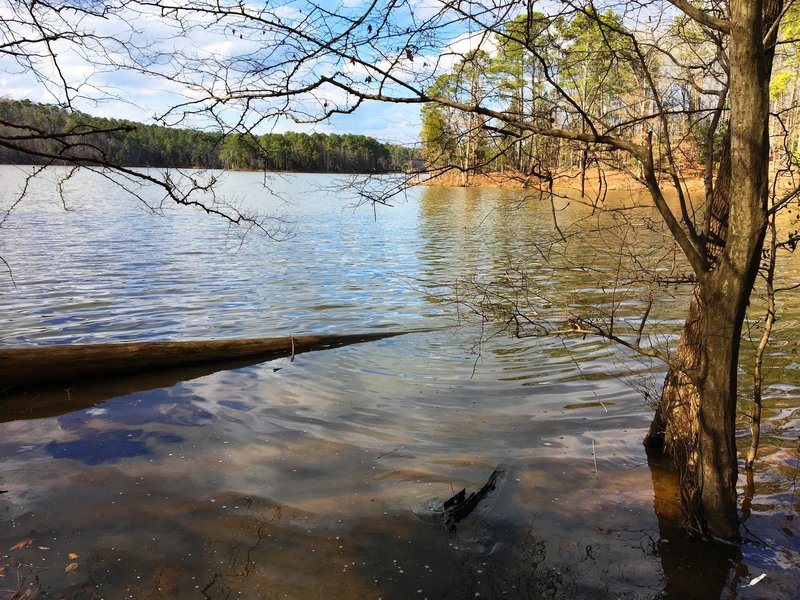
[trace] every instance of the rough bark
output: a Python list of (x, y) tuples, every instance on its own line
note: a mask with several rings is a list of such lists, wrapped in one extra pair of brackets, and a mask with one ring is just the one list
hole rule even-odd
[(759, 264), (767, 223), (768, 170), (769, 152), (768, 129), (769, 117), (768, 88), (771, 65), (763, 45), (763, 10), (780, 9), (780, 1), (753, 2), (749, 0), (731, 2), (730, 85), (731, 115), (731, 185), (727, 242), (714, 268), (700, 282), (705, 310), (703, 334), (704, 341), (698, 378), (701, 395), (699, 448), (699, 493), (702, 505), (700, 517), (703, 529), (712, 535), (726, 539), (738, 539), (738, 520), (736, 502), (737, 456), (735, 441), (735, 425), (738, 359), (742, 325)]
[[(659, 404), (645, 440), (648, 449), (670, 455), (683, 462), (689, 455), (689, 451), (696, 436), (697, 413), (699, 405), (699, 393), (690, 375), (696, 372), (700, 364), (700, 350), (702, 343), (702, 322), (703, 312), (699, 287), (695, 286), (681, 336), (665, 379)], [(730, 181), (730, 138), (726, 136), (723, 145), (708, 218), (703, 234), (704, 244), (703, 251), (710, 265), (716, 261), (725, 245), (729, 207)]]
[[(694, 530), (703, 531), (702, 507), (699, 502), (699, 484), (698, 475), (699, 459), (700, 389), (695, 383), (695, 375), (700, 369), (704, 327), (703, 318), (705, 312), (700, 287), (695, 285), (681, 336), (663, 385), (661, 397), (649, 430), (644, 442), (649, 452), (669, 456), (675, 466), (681, 482), (681, 504), (684, 521)], [(725, 245), (730, 201), (730, 139), (727, 135), (723, 142), (719, 166), (703, 234), (704, 245), (703, 251), (710, 265), (717, 261)]]
[(736, 504), (737, 456), (735, 441), (738, 354), (743, 320), (758, 267), (766, 226), (768, 148), (768, 88), (772, 54), (762, 43), (762, 36), (781, 12), (782, 0), (731, 2), (730, 85), (731, 116), (729, 145), (725, 144), (704, 234), (705, 271), (697, 273), (698, 281), (680, 342), (665, 381), (662, 398), (645, 442), (649, 449), (662, 451), (673, 457), (681, 475), (681, 502), (685, 517), (692, 528), (728, 540), (738, 539), (738, 520)]

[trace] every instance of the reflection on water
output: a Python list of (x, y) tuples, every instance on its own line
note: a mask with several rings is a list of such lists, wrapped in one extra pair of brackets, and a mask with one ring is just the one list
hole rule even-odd
[[(76, 598), (794, 598), (800, 581), (798, 535), (796, 378), (786, 376), (772, 388), (763, 461), (745, 507), (745, 544), (739, 549), (686, 538), (679, 524), (673, 476), (647, 461), (641, 444), (651, 413), (627, 380), (658, 382), (658, 370), (590, 339), (517, 341), (498, 336), (482, 343), (479, 356), (469, 352), (481, 333), (468, 325), (218, 371), (80, 386), (38, 397), (4, 398), (0, 411), (0, 596)], [(344, 332), (451, 324), (451, 309), (421, 292), (463, 276), (490, 275), (513, 259), (539, 268), (530, 246), (553, 235), (548, 206), (500, 192), (415, 190), (408, 202), (385, 214), (344, 210), (350, 197), (293, 196), (291, 208), (258, 196), (266, 208), (291, 211), (297, 220), (297, 237), (277, 245), (252, 240), (230, 253), (224, 225), (186, 211), (151, 218), (121, 199), (86, 200), (73, 212), (33, 204), (16, 215), (2, 233), (2, 255), (13, 265), (17, 288), (5, 281), (0, 300), (4, 344), (270, 335), (326, 330)], [(452, 533), (440, 519), (441, 503), (463, 487), (474, 492), (498, 466), (504, 479)], [(258, 175), (234, 174), (225, 183), (238, 193), (261, 194)], [(797, 373), (791, 336), (781, 340), (780, 372)], [(53, 409), (25, 415), (24, 406), (39, 401)], [(311, 189), (311, 180), (286, 181), (287, 189)], [(574, 288), (594, 285), (582, 273)]]

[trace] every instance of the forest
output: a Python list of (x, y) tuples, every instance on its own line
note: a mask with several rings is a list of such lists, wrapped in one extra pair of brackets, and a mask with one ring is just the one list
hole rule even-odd
[[(713, 117), (719, 106), (726, 107), (725, 89), (726, 67), (714, 61), (727, 48), (714, 42), (703, 25), (685, 15), (663, 24), (657, 48), (645, 49), (621, 11), (588, 9), (569, 17), (534, 11), (501, 22), (460, 55), (448, 71), (439, 75), (425, 93), (440, 100), (423, 105), (420, 137), (425, 157), (434, 170), (456, 170), (464, 173), (512, 171), (526, 177), (548, 178), (561, 169), (579, 168), (598, 161), (613, 168), (638, 170), (630, 155), (576, 141), (582, 136), (594, 137), (601, 130), (644, 145), (652, 134), (657, 169), (670, 169), (668, 154), (685, 166), (702, 168), (709, 158), (716, 165), (727, 127), (724, 118), (718, 124)], [(780, 29), (784, 40), (775, 54), (769, 92), (773, 134), (770, 141), (770, 154), (777, 169), (787, 154), (796, 162), (800, 148), (800, 120), (795, 109), (800, 98), (800, 64), (797, 40), (800, 27), (796, 6), (789, 5)], [(494, 108), (496, 115), (463, 109), (474, 105)], [(555, 129), (571, 132), (568, 136), (548, 134)]]
[[(269, 133), (261, 135), (246, 133), (225, 134), (191, 129), (150, 125), (124, 120), (98, 118), (79, 112), (26, 100), (0, 100), (0, 164), (42, 164), (51, 162), (51, 155), (62, 155), (66, 163), (78, 156), (116, 165), (135, 167), (161, 167), (341, 173), (380, 173), (410, 169), (418, 159), (418, 153), (414, 148), (384, 143), (363, 135), (343, 134)], [(80, 134), (80, 143), (64, 143), (69, 134)], [(15, 144), (6, 145), (1, 141), (14, 139)], [(26, 131), (32, 134), (28, 140), (24, 139)]]

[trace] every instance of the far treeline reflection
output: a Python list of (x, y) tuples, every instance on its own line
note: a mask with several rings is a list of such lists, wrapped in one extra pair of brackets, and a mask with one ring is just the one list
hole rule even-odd
[[(132, 167), (164, 167), (340, 173), (379, 173), (409, 170), (419, 165), (420, 159), (417, 149), (395, 144), (386, 144), (368, 136), (347, 134), (268, 133), (263, 135), (223, 134), (192, 129), (147, 125), (125, 120), (99, 118), (76, 112), (69, 112), (55, 106), (28, 101), (0, 100), (0, 121), (23, 124), (39, 130), (87, 132), (93, 149), (81, 144), (66, 152), (71, 157), (78, 151), (85, 157)], [(37, 139), (19, 143), (30, 150), (31, 154), (0, 147), (0, 164), (37, 164), (37, 153), (58, 154), (64, 151), (55, 139)], [(117, 130), (110, 133), (92, 133), (100, 130)], [(5, 127), (0, 125), (0, 135)]]

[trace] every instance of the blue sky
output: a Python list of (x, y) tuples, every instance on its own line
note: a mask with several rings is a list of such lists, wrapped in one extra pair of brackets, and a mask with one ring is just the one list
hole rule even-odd
[[(56, 41), (54, 47), (61, 72), (74, 88), (71, 94), (74, 108), (92, 115), (150, 123), (176, 105), (198, 97), (166, 76), (156, 77), (104, 65), (104, 61), (78, 47)], [(124, 19), (83, 17), (81, 28), (92, 32), (104, 40), (132, 40), (133, 44), (106, 43), (109, 64), (128, 61), (128, 53), (136, 52), (136, 45), (155, 44), (151, 48), (163, 53), (164, 61), (155, 64), (157, 69), (169, 70), (171, 56), (184, 51), (187, 55), (215, 57), (250, 56), (260, 57), (270, 49), (270, 33), (254, 27), (241, 39), (242, 29), (231, 35), (232, 21), (225, 21), (220, 27), (202, 26), (183, 37), (157, 11), (144, 7), (134, 18), (125, 12)], [(417, 24), (442, 10), (441, 0), (408, 0), (399, 5), (404, 12), (393, 16), (391, 45), (401, 44), (400, 48), (383, 48), (403, 60), (391, 63), (402, 78), (423, 78), (422, 88), (428, 86), (437, 74), (449, 69), (458, 58), (458, 53), (474, 48), (460, 18), (454, 27), (447, 21), (437, 32), (437, 40), (419, 42), (427, 48), (415, 49), (416, 60), (405, 61), (403, 30), (406, 24)], [(417, 143), (420, 129), (420, 105), (364, 102), (353, 114), (333, 116), (329, 121), (312, 124), (296, 123), (288, 119), (275, 119), (259, 127), (256, 133), (295, 131), (330, 133), (356, 133), (395, 143)], [(44, 52), (34, 71), (21, 65), (0, 50), (0, 97), (48, 103), (62, 102), (65, 96), (59, 74)], [(268, 5), (276, 19), (302, 23), (307, 16), (299, 9), (307, 0), (271, 0)], [(330, 87), (303, 101), (312, 111), (322, 109), (322, 98), (336, 98), (345, 103), (343, 91)], [(323, 0), (340, 11), (361, 11), (368, 4), (360, 0)], [(366, 66), (345, 63), (330, 68), (351, 72), (356, 81), (365, 82), (370, 73)], [(198, 119), (180, 125), (207, 128), (212, 121)], [(34, 30), (26, 32), (17, 27), (12, 33), (20, 38), (37, 36)], [(33, 56), (44, 49), (40, 46), (22, 46), (23, 52)], [(390, 64), (390, 55), (375, 53), (377, 63)], [(377, 28), (384, 15), (377, 10), (370, 18)], [(10, 7), (0, 7), (0, 19), (9, 19)], [(328, 22), (320, 18), (311, 27), (326, 29)], [(283, 50), (278, 50), (270, 59), (279, 61)], [(315, 72), (324, 59), (311, 67)], [(64, 26), (55, 19), (55, 26)]]
[[(86, 89), (76, 99), (73, 104), (75, 108), (92, 115), (111, 118), (121, 118), (148, 123), (154, 122), (154, 117), (165, 112), (175, 103), (181, 101), (182, 97), (162, 81), (123, 71), (107, 72), (96, 78), (99, 90)], [(392, 143), (416, 143), (420, 127), (420, 105), (388, 105), (377, 102), (365, 102), (353, 115), (336, 115), (328, 121), (312, 125), (295, 123), (287, 119), (275, 123), (272, 130), (276, 132), (295, 131), (330, 133), (356, 133), (370, 136)], [(29, 99), (36, 102), (53, 103), (62, 99), (52, 89), (26, 72), (8, 72), (4, 70), (0, 75), (0, 97), (14, 99)], [(82, 76), (83, 68), (80, 64), (67, 62), (64, 70), (67, 75)]]
[[(191, 97), (183, 88), (167, 79), (148, 77), (138, 73), (101, 66), (101, 61), (93, 61), (71, 47), (63, 45), (57, 49), (59, 67), (67, 80), (78, 89), (72, 93), (74, 108), (96, 116), (128, 119), (148, 123), (171, 107)], [(286, 119), (273, 121), (258, 132), (315, 131), (325, 133), (357, 133), (396, 143), (416, 143), (420, 127), (420, 104), (385, 104), (377, 102), (365, 102), (352, 114), (335, 116), (328, 121), (314, 124), (299, 124)], [(59, 77), (50, 61), (44, 60), (37, 65), (38, 77), (29, 69), (21, 67), (8, 57), (0, 54), (0, 97), (30, 100), (47, 103), (62, 101), (64, 96)], [(189, 38), (181, 38), (154, 14), (144, 14), (131, 21), (139, 29), (136, 34), (159, 40), (160, 47), (168, 52), (184, 50), (226, 53), (232, 55), (247, 48), (248, 40), (238, 41), (237, 37), (206, 31)], [(123, 21), (101, 19), (84, 24), (100, 35), (123, 38), (130, 34)], [(438, 0), (416, 0), (417, 11), (438, 10)], [(294, 11), (302, 0), (285, 0), (281, 8)], [(346, 0), (340, 5), (358, 10), (360, 2)], [(125, 48), (112, 48), (112, 55), (124, 56)], [(417, 60), (412, 68), (420, 69), (422, 60)], [(191, 125), (203, 127), (203, 122), (199, 120)], [(432, 57), (431, 64), (440, 57)], [(21, 37), (26, 32), (16, 31)]]

